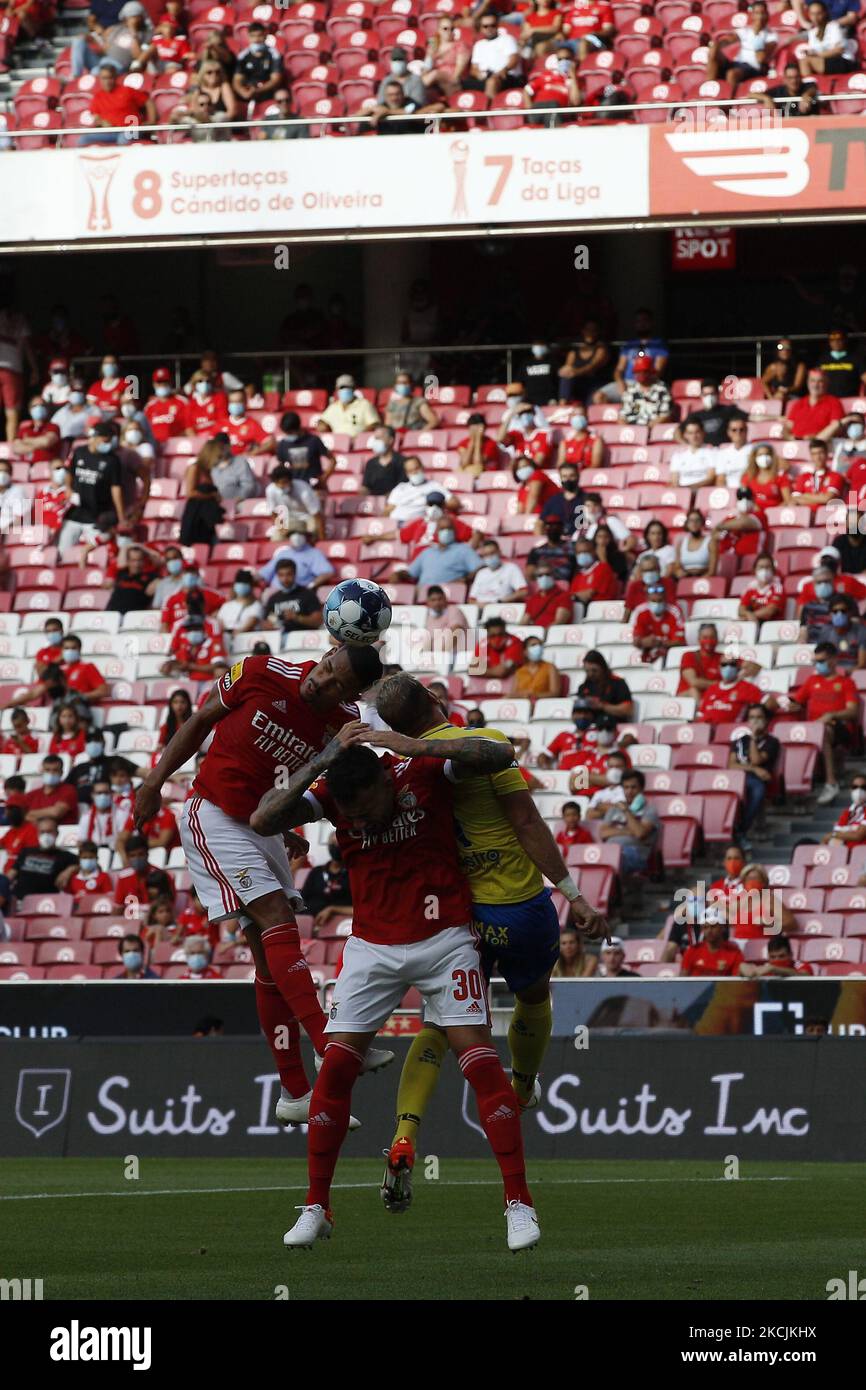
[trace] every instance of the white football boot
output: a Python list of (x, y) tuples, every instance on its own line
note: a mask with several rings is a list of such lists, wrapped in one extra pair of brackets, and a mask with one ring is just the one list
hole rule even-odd
[(505, 1213), (507, 1228), (507, 1241), (509, 1249), (513, 1252), (531, 1248), (540, 1240), (540, 1229), (535, 1209), (517, 1200), (508, 1201)]
[(283, 1240), (286, 1247), (296, 1249), (310, 1249), (318, 1239), (330, 1239), (334, 1224), (332, 1215), (320, 1205), (309, 1205), (296, 1208), (301, 1214), (292, 1229), (285, 1233)]
[[(292, 1098), (283, 1090), (275, 1108), (275, 1115), (278, 1122), (283, 1126), (296, 1125), (308, 1123), (311, 1097), (313, 1093), (312, 1089), (305, 1095), (299, 1098)], [(361, 1122), (355, 1117), (350, 1115), (349, 1124), (349, 1132), (361, 1128)]]
[[(394, 1051), (370, 1047), (367, 1051), (360, 1075), (374, 1073), (388, 1066), (395, 1059)], [(315, 1067), (317, 1072), (321, 1070), (323, 1059), (319, 1054), (315, 1054)]]

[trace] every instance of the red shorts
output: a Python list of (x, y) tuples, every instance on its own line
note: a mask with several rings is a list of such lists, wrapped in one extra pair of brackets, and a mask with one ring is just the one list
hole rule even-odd
[(0, 368), (0, 401), (5, 409), (16, 410), (21, 407), (23, 395), (23, 375), (8, 369)]

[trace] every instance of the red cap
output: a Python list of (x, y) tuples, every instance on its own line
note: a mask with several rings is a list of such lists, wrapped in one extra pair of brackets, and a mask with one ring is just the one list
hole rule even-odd
[(49, 372), (68, 371), (69, 364), (66, 358), (59, 357), (52, 360), (49, 364)]
[(167, 367), (158, 367), (153, 373), (153, 382), (167, 383), (171, 383), (171, 373)]
[(635, 358), (633, 364), (633, 372), (636, 374), (643, 374), (654, 370), (654, 363), (653, 359), (649, 354), (643, 353), (638, 353)]
[(176, 20), (167, 13), (163, 13), (157, 21), (157, 25), (161, 25), (166, 23), (171, 25), (176, 31), (178, 26)]

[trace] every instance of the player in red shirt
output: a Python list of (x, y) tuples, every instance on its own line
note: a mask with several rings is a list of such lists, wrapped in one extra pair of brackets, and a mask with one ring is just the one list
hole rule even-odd
[[(272, 1051), (283, 1088), (277, 1117), (296, 1124), (308, 1118), (309, 1088), (300, 1053), (298, 1024), (303, 1026), (320, 1056), (324, 1052), (324, 1017), (313, 980), (302, 954), (295, 916), (303, 901), (293, 882), (283, 835), (257, 835), (248, 824), (261, 798), (320, 751), (330, 732), (359, 717), (354, 699), (382, 676), (381, 662), (373, 648), (339, 646), (316, 663), (261, 656), (240, 658), (215, 686), (206, 703), (177, 728), (154, 769), (147, 773), (136, 796), (136, 825), (141, 829), (160, 809), (162, 787), (175, 771), (196, 755), (210, 733), (213, 741), (200, 765), (181, 819), (181, 840), (196, 891), (212, 922), (239, 916), (256, 963), (256, 1003), (262, 1027)], [(393, 1055), (378, 1053), (369, 1064), (371, 1070), (386, 1063)], [(289, 843), (308, 849), (306, 842), (289, 836)]]
[(198, 569), (194, 563), (186, 566), (183, 573), (182, 588), (168, 599), (162, 610), (161, 623), (163, 630), (173, 632), (181, 621), (189, 616), (191, 612), (209, 616), (220, 608), (225, 600), (223, 595), (214, 590), (203, 587)]
[(836, 670), (838, 654), (835, 644), (829, 641), (817, 643), (815, 650), (815, 672), (786, 696), (770, 696), (766, 703), (772, 711), (790, 712), (798, 719), (803, 713), (808, 721), (822, 723), (825, 727), (822, 750), (827, 782), (817, 796), (818, 805), (830, 804), (839, 793), (836, 749), (850, 746), (856, 731), (856, 724), (859, 714), (859, 693), (852, 679)]
[(742, 952), (725, 940), (726, 926), (721, 922), (707, 920), (703, 928), (702, 939), (697, 945), (689, 946), (682, 955), (681, 975), (703, 978), (714, 977), (738, 977), (745, 962)]
[(758, 686), (743, 678), (741, 660), (723, 654), (720, 665), (721, 679), (707, 688), (701, 697), (696, 716), (697, 720), (704, 723), (717, 724), (735, 722), (743, 718), (749, 705), (762, 703), (763, 695)]
[(619, 581), (609, 565), (597, 557), (594, 543), (586, 538), (577, 541), (575, 548), (575, 557), (578, 568), (571, 582), (570, 591), (572, 598), (586, 608), (591, 602), (617, 598), (619, 590)]
[(232, 455), (244, 454), (251, 456), (261, 453), (273, 453), (275, 446), (274, 435), (267, 434), (257, 420), (247, 415), (246, 396), (242, 389), (229, 391), (226, 416), (212, 427), (209, 434), (225, 433), (229, 439)]
[(110, 693), (108, 684), (95, 665), (81, 660), (82, 640), (75, 634), (66, 634), (63, 639), (62, 651), (63, 655), (65, 681), (69, 690), (89, 704), (98, 703)]
[(786, 408), (785, 423), (787, 437), (796, 439), (833, 438), (839, 431), (839, 423), (846, 413), (838, 397), (827, 392), (826, 376), (818, 369), (811, 369), (807, 377), (807, 395), (791, 401)]
[(30, 463), (47, 462), (57, 457), (60, 446), (60, 431), (49, 419), (49, 407), (38, 393), (31, 398), (29, 405), (30, 418), (21, 422), (10, 447), (13, 455), (16, 459)]
[[(452, 782), (461, 777), (503, 770), (513, 759), (512, 745), (479, 737), (427, 741), (355, 724), (341, 731), (324, 752), (301, 768), (285, 790), (268, 793), (252, 820), (262, 834), (323, 817), (332, 821), (349, 878), (353, 905), (353, 931), (346, 944), (327, 1026), (329, 1042), (311, 1100), (308, 1135), (309, 1191), (300, 1219), (283, 1240), (288, 1247), (306, 1247), (331, 1234), (330, 1189), (339, 1152), (348, 1127), (350, 1095), (370, 1043), (411, 985), (420, 989), (426, 1000), (425, 1020), (444, 1029), (467, 1083), (475, 1092), (481, 1124), (502, 1171), (510, 1249), (535, 1245), (540, 1233), (525, 1177), (519, 1107), (492, 1044), (480, 956), (471, 924), (472, 907), (468, 883), (461, 870), (453, 824)], [(398, 754), (380, 761), (371, 747), (359, 747), (359, 739)], [(436, 883), (436, 914), (429, 912), (430, 889)]]
[(827, 445), (823, 440), (813, 439), (809, 444), (810, 464), (802, 464), (800, 474), (792, 485), (791, 502), (795, 505), (807, 506), (813, 513), (820, 507), (843, 497), (846, 487), (845, 480), (842, 475), (829, 466), (829, 453)]
[(782, 581), (776, 574), (773, 561), (769, 555), (759, 554), (755, 561), (753, 582), (740, 594), (739, 617), (744, 620), (761, 622), (780, 618), (784, 608), (784, 590)]
[(227, 398), (224, 392), (215, 388), (213, 381), (207, 378), (200, 378), (196, 381), (192, 396), (187, 402), (185, 425), (185, 433), (189, 436), (211, 434), (217, 421), (225, 419), (227, 412)]
[(167, 367), (158, 367), (153, 374), (154, 395), (149, 398), (144, 407), (144, 413), (150, 424), (154, 438), (160, 443), (183, 434), (186, 427), (187, 403), (184, 397), (174, 392), (171, 381), (171, 373)]
[(647, 602), (639, 605), (632, 615), (634, 645), (642, 651), (644, 662), (651, 662), (666, 653), (669, 648), (685, 644), (685, 630), (681, 611), (677, 605), (666, 603), (663, 586), (656, 585), (647, 590)]

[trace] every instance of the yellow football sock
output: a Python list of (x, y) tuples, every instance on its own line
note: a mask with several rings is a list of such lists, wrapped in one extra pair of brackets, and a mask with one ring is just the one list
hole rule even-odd
[(400, 1079), (397, 1098), (397, 1123), (394, 1140), (406, 1137), (416, 1142), (420, 1124), (436, 1086), (442, 1062), (448, 1050), (448, 1041), (444, 1033), (432, 1027), (423, 1027), (414, 1038), (405, 1060)]
[(535, 1079), (545, 1054), (552, 1029), (552, 1008), (549, 996), (540, 1003), (531, 1004), (516, 1000), (508, 1034), (508, 1039), (512, 1062), (512, 1085), (520, 1100), (525, 1103), (531, 1098)]

